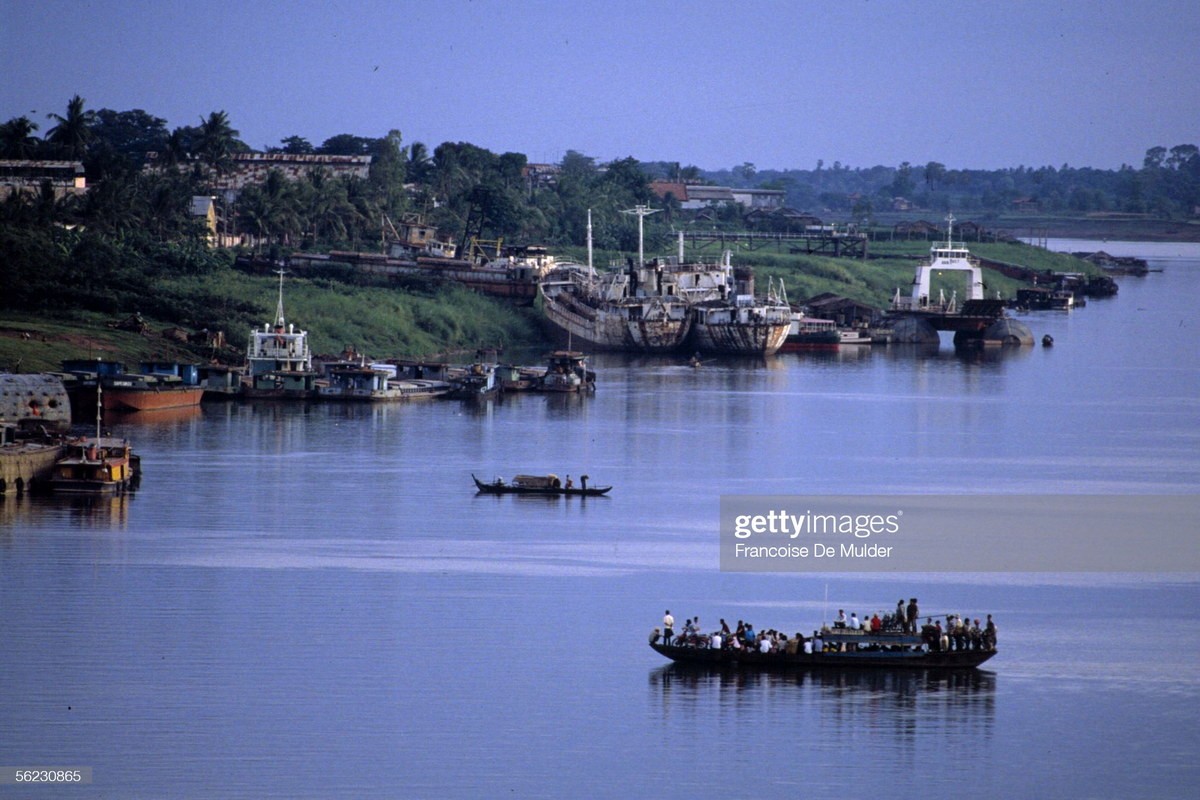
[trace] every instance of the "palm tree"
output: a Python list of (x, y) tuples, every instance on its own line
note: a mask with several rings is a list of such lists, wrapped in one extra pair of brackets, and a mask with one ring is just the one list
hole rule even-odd
[(254, 250), (259, 251), (270, 230), (270, 210), (260, 187), (251, 184), (239, 193), (236, 203), (236, 212), (239, 222), (239, 230), (245, 230), (253, 232), (255, 237)]
[(191, 221), (189, 207), (192, 194), (185, 178), (176, 174), (155, 173), (139, 176), (136, 182), (137, 192), (137, 212), (143, 227), (150, 229), (160, 238), (164, 238), (167, 234), (187, 229)]
[(158, 163), (164, 166), (176, 166), (187, 161), (190, 157), (188, 137), (184, 128), (177, 127), (168, 135), (163, 148), (159, 155)]
[(33, 135), (39, 126), (26, 117), (22, 116), (14, 118), (0, 126), (0, 157), (7, 159), (28, 159), (35, 153), (39, 141)]
[(243, 223), (242, 227), (254, 231), (258, 239), (256, 249), (264, 243), (278, 243), (286, 245), (290, 243), (292, 234), (300, 232), (302, 225), (296, 206), (296, 191), (279, 170), (273, 169), (268, 173), (264, 182), (258, 186), (248, 186), (239, 194), (237, 202), (237, 214)]
[(333, 179), (326, 170), (316, 169), (309, 173), (307, 182), (298, 185), (302, 199), (302, 203), (307, 213), (307, 224), (311, 232), (313, 244), (320, 240), (323, 230), (330, 238), (344, 240), (351, 224), (358, 215), (355, 207), (349, 203), (346, 181)]
[(466, 191), (473, 182), (469, 173), (463, 164), (460, 155), (458, 146), (448, 142), (440, 145), (435, 150), (433, 171), (434, 182), (438, 197), (447, 202), (462, 192)]
[(20, 223), (27, 217), (30, 204), (30, 200), (27, 193), (23, 191), (10, 191), (3, 201), (0, 201), (0, 221)]
[[(343, 179), (347, 202), (354, 211), (347, 210), (344, 218), (351, 223), (349, 233), (352, 242), (356, 244), (359, 237), (375, 238), (382, 210), (374, 194), (364, 179), (353, 176), (348, 176)], [(370, 226), (375, 227), (368, 232)]]
[(49, 119), (55, 120), (57, 124), (47, 132), (47, 140), (58, 147), (68, 158), (77, 159), (84, 156), (93, 134), (91, 127), (95, 120), (95, 112), (84, 109), (85, 100), (80, 95), (75, 95), (69, 100), (66, 116), (51, 113), (47, 115)]
[(433, 166), (431, 157), (425, 144), (421, 142), (414, 142), (409, 148), (407, 170), (407, 176), (412, 182), (420, 184), (427, 183)]
[(89, 226), (112, 232), (118, 232), (142, 228), (142, 220), (137, 211), (139, 200), (136, 175), (122, 174), (99, 183), (84, 196), (85, 216), (90, 220)]
[(223, 111), (213, 111), (207, 119), (201, 118), (200, 139), (197, 149), (197, 155), (215, 171), (223, 172), (228, 165), (233, 152), (236, 138), (240, 133), (231, 127), (227, 113)]

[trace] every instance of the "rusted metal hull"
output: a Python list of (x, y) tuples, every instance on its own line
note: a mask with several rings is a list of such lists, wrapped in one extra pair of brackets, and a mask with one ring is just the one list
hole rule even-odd
[(688, 313), (673, 316), (666, 313), (649, 317), (633, 313), (635, 307), (616, 304), (593, 306), (572, 298), (557, 295), (552, 297), (542, 293), (539, 298), (545, 320), (562, 340), (576, 346), (585, 343), (594, 349), (642, 352), (668, 352), (678, 349), (684, 344), (691, 329), (692, 319)]
[(21, 443), (0, 447), (0, 496), (9, 493), (21, 493), (48, 480), (52, 475), (55, 464), (63, 455), (65, 449), (60, 445), (49, 445), (37, 443)]
[(102, 403), (105, 411), (131, 412), (199, 406), (204, 391), (201, 386), (187, 387), (132, 389), (107, 389), (103, 392)]
[(537, 295), (536, 277), (521, 274), (520, 270), (476, 264), (462, 259), (428, 257), (422, 256), (415, 260), (391, 258), (375, 254), (333, 251), (328, 257), (293, 257), (292, 262), (298, 266), (315, 266), (332, 260), (347, 263), (359, 270), (395, 278), (411, 278), (454, 281), (465, 285), (475, 291), (514, 300), (526, 304), (532, 303)]
[(713, 324), (700, 322), (695, 322), (692, 329), (694, 347), (702, 352), (739, 355), (767, 356), (776, 353), (783, 345), (787, 338), (789, 330), (789, 323), (751, 323), (747, 324), (738, 322)]
[(68, 430), (71, 422), (71, 401), (61, 378), (55, 375), (41, 374), (0, 374), (0, 419), (27, 425), (43, 426), (50, 430)]
[[(101, 398), (102, 407), (105, 412), (128, 413), (153, 410), (183, 408), (199, 406), (205, 390), (202, 386), (149, 386), (121, 387), (105, 383)], [(96, 389), (93, 385), (80, 387), (71, 393), (72, 408), (77, 420), (94, 419), (96, 404)]]

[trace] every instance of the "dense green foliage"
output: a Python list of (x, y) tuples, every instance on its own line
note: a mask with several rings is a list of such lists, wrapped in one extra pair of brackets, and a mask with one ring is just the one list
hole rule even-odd
[[(1125, 164), (1117, 171), (1067, 165), (1013, 168), (996, 170), (951, 169), (932, 161), (922, 166), (905, 162), (895, 167), (850, 168), (836, 161), (829, 169), (820, 160), (814, 170), (755, 170), (751, 163), (729, 170), (706, 172), (696, 170), (697, 176), (721, 185), (779, 189), (787, 193), (787, 205), (800, 209), (849, 213), (855, 221), (892, 208), (894, 198), (904, 198), (916, 206), (941, 212), (998, 213), (1013, 210), (1014, 203), (1051, 213), (1118, 212), (1174, 218), (1195, 217), (1200, 203), (1200, 152), (1195, 145), (1185, 144), (1168, 149), (1160, 146), (1149, 149), (1140, 168)], [(677, 173), (677, 165), (659, 163), (648, 166), (655, 175), (667, 176)]]
[[(989, 171), (948, 169), (940, 163), (854, 169), (835, 163), (831, 169), (758, 171), (749, 163), (721, 172), (625, 158), (603, 164), (572, 150), (556, 166), (531, 169), (523, 153), (496, 154), (466, 142), (405, 145), (398, 129), (376, 138), (340, 133), (315, 146), (302, 136), (289, 136), (270, 152), (372, 156), (367, 178), (339, 177), (318, 167), (293, 180), (276, 171), (221, 203), (221, 232), (251, 234), (254, 248), (276, 258), (294, 250), (376, 249), (384, 220), (415, 211), (461, 243), (473, 238), (552, 245), (582, 260), (589, 213), (600, 266), (637, 250), (638, 220), (621, 212), (643, 203), (659, 211), (645, 220), (647, 254), (674, 252), (674, 231), (697, 225), (738, 230), (748, 225), (737, 205), (714, 208), (702, 222), (671, 195), (660, 201), (649, 189), (654, 177), (786, 190), (788, 205), (830, 218), (868, 220), (901, 195), (929, 210), (999, 213), (1020, 198), (1032, 198), (1043, 212), (1109, 210), (1181, 218), (1200, 206), (1200, 155), (1194, 145), (1150, 149), (1142, 166), (1113, 171), (1046, 167)], [(90, 186), (83, 197), (56, 191), (49, 181), (34, 192), (10, 191), (0, 202), (0, 309), (58, 315), (83, 312), (112, 317), (138, 312), (162, 324), (225, 330), (235, 344), (273, 308), (271, 280), (234, 270), (234, 252), (209, 249), (205, 228), (191, 214), (192, 197), (213, 195), (234, 154), (250, 150), (223, 110), (169, 131), (165, 120), (143, 111), (88, 110), (84, 98), (74, 96), (62, 115), (50, 114), (43, 139), (36, 121), (20, 116), (0, 125), (0, 159), (80, 159)], [(376, 355), (425, 354), (439, 350), (529, 342), (538, 336), (529, 316), (450, 286), (423, 287), (376, 283), (346, 267), (330, 266), (319, 278), (289, 279), (289, 316), (312, 332), (318, 349), (336, 350), (348, 343)], [(768, 278), (783, 279), (793, 301), (827, 290), (882, 306), (898, 285), (907, 284), (912, 245), (895, 244), (898, 260), (864, 261), (742, 251), (736, 258), (759, 269), (760, 291)], [(1027, 248), (993, 258), (1029, 264)], [(149, 151), (157, 153), (153, 168), (145, 168)]]

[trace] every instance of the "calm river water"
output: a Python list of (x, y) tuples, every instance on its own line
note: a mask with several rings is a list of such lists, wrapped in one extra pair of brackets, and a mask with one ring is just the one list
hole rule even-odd
[[(1120, 280), (1120, 295), (1073, 312), (1024, 315), (1037, 337), (1051, 333), (1055, 347), (959, 356), (946, 344), (936, 352), (878, 349), (685, 366), (680, 359), (598, 358), (599, 390), (592, 398), (517, 396), (475, 407), (446, 402), (383, 406), (215, 404), (191, 414), (118, 425), (142, 454), (146, 479), (132, 496), (96, 502), (10, 497), (0, 507), (0, 765), (90, 765), (94, 783), (65, 790), (0, 789), (6, 797), (694, 797), (783, 796), (1168, 797), (1194, 790), (1200, 777), (1200, 576), (1171, 574), (729, 574), (717, 569), (717, 512), (721, 493), (1197, 493), (1200, 485), (1200, 247), (1151, 252), (1163, 273)], [(922, 674), (749, 676), (677, 671), (645, 646), (667, 607), (678, 618), (750, 620), (760, 627), (810, 631), (833, 606), (872, 612), (916, 594), (927, 612), (994, 613), (1002, 651), (978, 673), (948, 677)], [(609, 498), (560, 500), (476, 496), (469, 477), (552, 471), (616, 485)], [(1062, 243), (1059, 248), (1143, 254), (1151, 247)]]

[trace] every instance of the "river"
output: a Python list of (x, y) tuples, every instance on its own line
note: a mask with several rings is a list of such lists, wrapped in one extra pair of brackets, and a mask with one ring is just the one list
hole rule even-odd
[[(1200, 487), (1200, 246), (1162, 253), (1133, 246), (1165, 271), (1120, 281), (1119, 295), (1070, 312), (1035, 312), (1020, 317), (1053, 348), (975, 352), (870, 348), (688, 366), (680, 359), (599, 356), (595, 397), (514, 396), (482, 405), (435, 402), (380, 406), (228, 404), (116, 425), (142, 455), (145, 477), (135, 494), (96, 502), (12, 496), (0, 504), (0, 765), (88, 765), (94, 780), (59, 797), (476, 797), (927, 796), (1164, 797), (1197, 785), (1200, 736), (1200, 575), (1170, 573), (962, 573), (947, 563), (922, 574), (734, 574), (718, 570), (718, 505), (721, 494), (1195, 494)], [(678, 671), (645, 645), (666, 609), (712, 628), (720, 617), (783, 630), (809, 630), (838, 606), (866, 614), (916, 594), (927, 612), (994, 613), (1000, 629), (1000, 654), (968, 675), (890, 674), (740, 675)], [(471, 478), (569, 472), (615, 488), (609, 497), (560, 499), (476, 496)], [(1053, 247), (1127, 253), (1110, 242)]]

